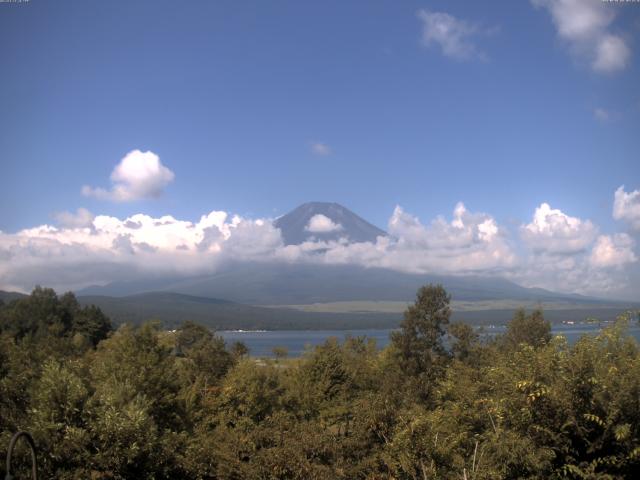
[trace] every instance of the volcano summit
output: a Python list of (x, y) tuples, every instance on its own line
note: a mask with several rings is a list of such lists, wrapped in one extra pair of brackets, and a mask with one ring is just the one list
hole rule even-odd
[(373, 225), (340, 204), (325, 202), (309, 202), (301, 205), (290, 212), (276, 219), (274, 225), (280, 229), (285, 245), (297, 245), (309, 241), (335, 241), (344, 239), (351, 243), (362, 242), (375, 242), (377, 237), (388, 235), (385, 231)]

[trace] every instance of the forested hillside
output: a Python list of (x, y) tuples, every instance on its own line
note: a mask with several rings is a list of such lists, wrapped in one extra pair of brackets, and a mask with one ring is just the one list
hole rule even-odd
[[(152, 323), (136, 327), (124, 325), (114, 330), (108, 318), (96, 307), (81, 307), (72, 294), (57, 296), (51, 289), (37, 289), (28, 297), (0, 304), (0, 445), (6, 446), (13, 432), (24, 429), (32, 433), (37, 444), (42, 479), (398, 479), (637, 478), (640, 473), (640, 352), (636, 341), (624, 333), (630, 319), (624, 317), (597, 336), (585, 336), (572, 347), (561, 337), (552, 338), (542, 312), (516, 311), (504, 336), (489, 341), (480, 339), (468, 325), (450, 322), (450, 298), (442, 287), (430, 285), (420, 289), (389, 346), (381, 351), (367, 338), (352, 338), (343, 343), (331, 340), (293, 361), (281, 351), (276, 361), (251, 358), (241, 344), (228, 345), (206, 328), (187, 322), (171, 333)], [(23, 451), (17, 458), (25, 476), (27, 459)]]

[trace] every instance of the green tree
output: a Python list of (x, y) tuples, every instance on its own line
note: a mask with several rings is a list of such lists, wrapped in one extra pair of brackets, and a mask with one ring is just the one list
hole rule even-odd
[(273, 347), (272, 352), (276, 359), (280, 360), (285, 359), (288, 355), (288, 348), (285, 346), (277, 346)]
[(29, 413), (30, 429), (40, 449), (48, 454), (41, 457), (40, 466), (41, 474), (54, 478), (63, 478), (66, 472), (73, 470), (83, 471), (87, 457), (87, 448), (90, 441), (83, 415), (85, 404), (90, 394), (85, 381), (77, 371), (79, 366), (76, 362), (67, 362), (66, 366), (55, 360), (48, 360), (43, 367), (42, 374), (35, 384), (31, 392), (31, 407)]
[(516, 311), (512, 319), (508, 324), (503, 339), (505, 345), (509, 348), (514, 348), (523, 343), (535, 347), (539, 347), (547, 344), (551, 339), (551, 327), (550, 322), (546, 321), (541, 309), (534, 310), (531, 314), (527, 315), (524, 309), (522, 308)]
[(180, 393), (180, 397), (189, 411), (192, 420), (204, 415), (204, 406), (218, 389), (219, 382), (233, 365), (235, 360), (232, 354), (226, 350), (224, 340), (220, 337), (215, 335), (207, 328), (191, 322), (185, 322), (176, 333), (174, 353), (179, 357), (176, 363), (183, 386)]
[(224, 380), (222, 391), (219, 399), (221, 403), (221, 412), (227, 425), (238, 425), (247, 426), (246, 422), (259, 423), (279, 409), (282, 401), (284, 390), (278, 370), (269, 364), (263, 365), (258, 365), (252, 360), (248, 359), (242, 361), (231, 370)]
[[(185, 322), (181, 328), (177, 331), (176, 347), (189, 362), (193, 375), (203, 377), (206, 384), (213, 384), (220, 378), (224, 376), (234, 363), (232, 355), (226, 350), (224, 339), (216, 335), (205, 327), (191, 322)], [(193, 377), (192, 382), (196, 380)]]
[(179, 397), (181, 384), (171, 347), (161, 343), (159, 324), (146, 324), (140, 327), (122, 326), (109, 338), (101, 342), (95, 352), (91, 352), (90, 376), (94, 392), (87, 405), (85, 415), (91, 437), (89, 455), (91, 468), (107, 478), (165, 478), (178, 469), (176, 462), (184, 440), (182, 432), (185, 424), (185, 412)]
[(471, 326), (464, 323), (452, 323), (447, 330), (452, 340), (451, 349), (451, 353), (455, 359), (466, 361), (470, 361), (474, 360), (474, 354), (478, 348), (479, 344), (479, 336)]
[(447, 355), (443, 342), (445, 328), (448, 323), (451, 314), (450, 303), (451, 298), (442, 286), (429, 284), (418, 289), (416, 302), (407, 308), (400, 326), (400, 330), (391, 333), (391, 343), (402, 370), (407, 375), (412, 379), (418, 394), (424, 399), (430, 396), (430, 391), (434, 386), (434, 382), (442, 373)]
[[(105, 339), (112, 329), (111, 322), (98, 307), (94, 306), (81, 307), (73, 293), (68, 292), (58, 297), (54, 290), (37, 286), (29, 296), (15, 300), (0, 310), (0, 331), (10, 335), (17, 341), (27, 336), (37, 339), (45, 339), (50, 343), (52, 338), (71, 338), (75, 336), (83, 337), (91, 346), (95, 346), (101, 340)], [(83, 342), (77, 341), (78, 346)]]
[(94, 347), (101, 341), (107, 338), (112, 330), (112, 325), (110, 319), (104, 314), (100, 308), (94, 305), (90, 305), (78, 309), (74, 312), (72, 324), (72, 332), (77, 335), (81, 335), (88, 340), (93, 347)]
[(54, 290), (37, 286), (28, 297), (18, 299), (13, 301), (6, 307), (2, 311), (0, 319), (0, 330), (11, 335), (16, 339), (20, 339), (28, 335), (38, 338), (42, 338), (51, 335), (60, 337), (68, 333), (72, 326), (73, 313), (67, 305), (60, 302)]
[(234, 341), (231, 346), (230, 351), (234, 359), (238, 361), (244, 357), (249, 354), (249, 349), (243, 342), (239, 341)]

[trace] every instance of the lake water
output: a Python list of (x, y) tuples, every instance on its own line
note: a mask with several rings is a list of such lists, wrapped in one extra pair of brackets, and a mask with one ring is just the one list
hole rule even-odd
[[(343, 341), (346, 336), (356, 337), (360, 336), (375, 339), (378, 347), (383, 349), (389, 342), (389, 335), (392, 329), (366, 329), (349, 331), (341, 330), (298, 331), (294, 330), (276, 331), (224, 331), (216, 332), (229, 344), (235, 341), (241, 341), (249, 348), (251, 356), (260, 357), (273, 357), (273, 347), (287, 347), (289, 357), (297, 357), (302, 355), (306, 349), (323, 343), (327, 339), (333, 336)], [(570, 344), (574, 343), (584, 334), (597, 334), (600, 330), (599, 325), (580, 324), (578, 325), (556, 325), (552, 327), (552, 334), (565, 336)], [(485, 327), (486, 334), (491, 335), (502, 334), (505, 329), (504, 325), (496, 327)], [(640, 327), (636, 324), (629, 328), (629, 333), (640, 342)]]

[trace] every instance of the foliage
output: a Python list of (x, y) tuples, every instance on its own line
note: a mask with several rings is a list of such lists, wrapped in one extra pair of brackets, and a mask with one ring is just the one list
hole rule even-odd
[(399, 330), (391, 333), (391, 343), (400, 368), (408, 377), (408, 383), (407, 387), (423, 400), (429, 399), (436, 382), (442, 373), (445, 361), (447, 356), (443, 341), (446, 327), (451, 315), (450, 302), (451, 298), (441, 285), (429, 285), (419, 288), (414, 305), (409, 306), (405, 312)]
[(112, 327), (109, 319), (104, 315), (100, 309), (94, 306), (81, 307), (73, 293), (69, 292), (59, 297), (52, 289), (44, 288), (37, 286), (30, 296), (12, 301), (9, 305), (0, 308), (0, 332), (4, 332), (17, 340), (27, 337), (39, 338), (58, 337), (72, 337), (77, 336), (76, 341), (83, 339), (95, 346), (100, 341), (106, 338)]
[(228, 346), (210, 330), (187, 321), (177, 331), (165, 331), (152, 322), (139, 327), (123, 326), (114, 332), (100, 310), (79, 307), (70, 293), (59, 297), (51, 290), (37, 288), (30, 297), (0, 305), (0, 440), (5, 446), (12, 432), (22, 429), (32, 432), (39, 448), (42, 478), (59, 479), (389, 479), (623, 479), (640, 477), (640, 352), (637, 342), (625, 333), (630, 318), (620, 320), (597, 335), (585, 336), (571, 347), (561, 336), (553, 338), (541, 312), (517, 311), (504, 336), (485, 342), (466, 324), (449, 324), (449, 297), (441, 286), (427, 286), (418, 292), (416, 303), (407, 310), (401, 331), (393, 335), (391, 345), (381, 350), (367, 338), (330, 339), (298, 359), (287, 358), (283, 349), (276, 360), (251, 358), (243, 345)]
[(539, 347), (548, 343), (551, 338), (551, 326), (549, 322), (544, 319), (542, 310), (538, 309), (534, 310), (531, 314), (527, 315), (524, 309), (521, 308), (515, 312), (512, 320), (508, 325), (507, 330), (502, 340), (504, 344), (507, 348), (515, 348), (521, 344), (527, 344), (533, 347)]

